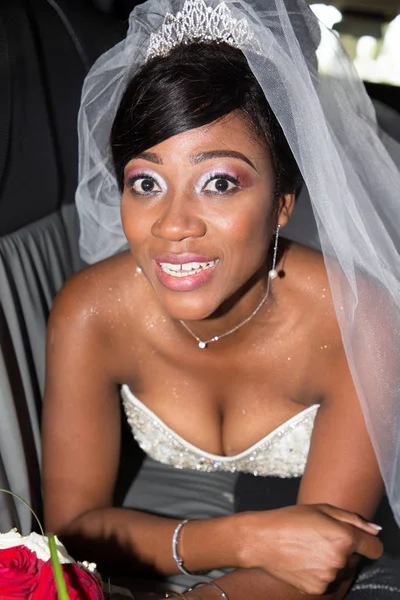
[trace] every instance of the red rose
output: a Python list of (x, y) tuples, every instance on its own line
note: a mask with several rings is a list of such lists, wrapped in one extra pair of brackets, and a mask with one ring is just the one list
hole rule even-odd
[[(96, 576), (84, 570), (75, 564), (61, 564), (70, 600), (104, 600), (104, 597), (101, 585)], [(37, 587), (31, 600), (57, 600), (58, 597), (52, 567), (49, 560), (42, 567)]]
[(38, 559), (36, 554), (24, 546), (20, 545), (0, 550), (0, 596), (1, 600), (6, 600), (10, 599), (14, 600), (19, 599), (28, 600), (34, 592), (38, 583), (40, 571), (45, 564), (42, 560)]

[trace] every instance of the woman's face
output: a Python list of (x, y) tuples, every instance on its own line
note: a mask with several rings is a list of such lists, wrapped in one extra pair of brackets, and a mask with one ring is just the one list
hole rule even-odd
[[(149, 149), (129, 162), (124, 169), (124, 188), (121, 207), (123, 227), (132, 252), (166, 310), (172, 318), (192, 320), (204, 319), (212, 314), (258, 273), (266, 260), (272, 235), (278, 222), (285, 224), (287, 210), (274, 211), (274, 176), (269, 151), (254, 137), (240, 115), (233, 113), (220, 121), (175, 136)], [(269, 267), (265, 266), (264, 276)]]

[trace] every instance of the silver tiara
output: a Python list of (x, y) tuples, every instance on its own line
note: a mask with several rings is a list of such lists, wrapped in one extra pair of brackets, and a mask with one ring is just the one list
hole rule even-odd
[(223, 42), (238, 48), (249, 48), (256, 52), (260, 53), (260, 46), (251, 29), (247, 20), (243, 18), (239, 20), (234, 18), (226, 4), (222, 2), (215, 8), (206, 5), (205, 0), (186, 0), (182, 9), (175, 16), (167, 12), (163, 24), (157, 33), (151, 34), (146, 60), (159, 56), (165, 56), (177, 45), (199, 41), (204, 42), (214, 41), (218, 43)]

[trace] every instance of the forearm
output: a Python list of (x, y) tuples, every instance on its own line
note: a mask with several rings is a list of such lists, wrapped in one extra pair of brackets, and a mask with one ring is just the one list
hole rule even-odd
[[(118, 570), (129, 568), (129, 571), (141, 569), (150, 569), (162, 574), (174, 574), (179, 572), (172, 555), (172, 536), (180, 520), (166, 518), (128, 509), (110, 507), (93, 510), (81, 515), (57, 532), (66, 545), (71, 554), (78, 559), (87, 559), (97, 562), (100, 568), (104, 565), (109, 570), (119, 566)], [(216, 568), (233, 567), (238, 566), (234, 521), (234, 515), (210, 520), (191, 521), (182, 529), (179, 541), (179, 552), (185, 562), (185, 567), (192, 571), (206, 571)]]
[[(291, 586), (276, 579), (261, 569), (237, 569), (215, 581), (224, 591), (230, 600), (343, 600), (351, 584), (354, 577), (354, 570), (349, 570), (330, 592), (320, 595), (313, 595), (302, 593)], [(221, 600), (216, 590), (209, 586), (203, 586), (197, 588), (191, 592), (184, 594), (192, 600)]]
[[(187, 570), (196, 572), (228, 567), (237, 569), (220, 580), (230, 600), (263, 600), (267, 597), (273, 600), (303, 600), (304, 596), (298, 589), (314, 592), (307, 597), (329, 600), (342, 600), (351, 582), (347, 566), (353, 568), (353, 556), (360, 552), (370, 558), (377, 558), (381, 551), (381, 544), (376, 538), (362, 529), (372, 527), (355, 515), (346, 514), (346, 518), (354, 520), (360, 527), (345, 525), (343, 540), (339, 535), (342, 525), (328, 514), (340, 510), (325, 506), (309, 507), (304, 506), (257, 513), (243, 513), (214, 519), (189, 521), (181, 530), (178, 542), (178, 552)], [(179, 572), (172, 553), (173, 534), (180, 521), (126, 509), (103, 508), (90, 511), (76, 518), (59, 532), (68, 549), (78, 557), (95, 561), (109, 572), (112, 560), (127, 573), (137, 570), (150, 569), (167, 576)], [(200, 591), (190, 592), (189, 599), (216, 600), (216, 590), (208, 586)], [(330, 593), (323, 593), (330, 581), (337, 585)], [(346, 565), (347, 576), (343, 579), (343, 569)]]

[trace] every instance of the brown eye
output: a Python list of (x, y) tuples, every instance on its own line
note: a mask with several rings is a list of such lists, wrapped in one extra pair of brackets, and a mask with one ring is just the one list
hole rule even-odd
[(155, 185), (153, 180), (148, 179), (142, 179), (140, 183), (140, 187), (143, 192), (146, 193), (153, 191)]
[(154, 178), (150, 176), (141, 175), (129, 179), (127, 183), (127, 187), (135, 194), (142, 195), (157, 194), (161, 192), (162, 190), (160, 186)]
[(235, 191), (238, 187), (238, 180), (234, 178), (225, 176), (215, 176), (206, 183), (203, 189), (205, 192), (213, 194), (221, 194), (221, 195)]
[(229, 183), (227, 180), (221, 179), (219, 179), (215, 181), (215, 189), (219, 192), (226, 192), (229, 188)]

